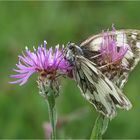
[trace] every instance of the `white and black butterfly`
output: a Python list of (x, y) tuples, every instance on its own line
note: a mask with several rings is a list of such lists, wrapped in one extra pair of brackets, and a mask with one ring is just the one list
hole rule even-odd
[[(128, 48), (128, 50), (121, 62), (125, 67), (119, 67), (116, 65), (111, 68), (109, 66), (113, 64), (101, 65), (100, 66), (99, 60), (98, 62), (100, 55), (100, 49), (102, 41), (102, 34), (94, 35), (90, 37), (79, 45), (77, 45), (73, 43), (68, 43), (67, 47), (67, 51), (66, 58), (70, 63), (73, 67), (73, 74), (76, 81), (78, 85), (82, 92), (82, 94), (90, 103), (94, 105), (97, 111), (110, 118), (112, 118), (116, 116), (116, 107), (117, 107), (128, 110), (132, 107), (131, 103), (127, 98), (122, 92), (122, 89), (127, 81), (129, 73), (136, 65), (140, 59), (140, 30), (133, 30), (130, 29), (126, 30), (120, 30), (116, 31), (114, 36), (117, 43), (117, 49), (121, 49), (119, 48), (125, 43)], [(108, 36), (112, 36), (113, 35), (112, 31), (108, 32)]]

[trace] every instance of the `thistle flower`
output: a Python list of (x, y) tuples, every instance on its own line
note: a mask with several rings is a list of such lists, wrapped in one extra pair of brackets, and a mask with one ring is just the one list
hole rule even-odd
[(16, 65), (18, 69), (14, 69), (14, 71), (19, 73), (20, 74), (11, 75), (12, 78), (19, 79), (17, 80), (9, 83), (22, 85), (24, 84), (28, 81), (29, 77), (34, 73), (39, 73), (40, 77), (44, 78), (53, 79), (59, 75), (60, 74), (64, 74), (68, 75), (70, 73), (70, 69), (71, 69), (69, 64), (68, 61), (65, 60), (63, 54), (64, 48), (60, 49), (59, 50), (59, 45), (56, 46), (54, 52), (51, 48), (47, 50), (46, 47), (46, 41), (44, 41), (44, 46), (39, 46), (36, 50), (35, 47), (33, 52), (31, 51), (26, 47), (25, 53), (22, 54), (24, 55), (19, 55), (19, 63), (17, 64)]
[(110, 36), (108, 32), (103, 33), (105, 32), (103, 32), (102, 39), (103, 37), (103, 40), (101, 44), (100, 52), (102, 56), (102, 61), (103, 59), (104, 63), (109, 63), (116, 64), (120, 63), (124, 56), (127, 52), (128, 51), (128, 47), (127, 46), (123, 44), (123, 45), (118, 47), (117, 45), (117, 41), (115, 37), (116, 31), (114, 26), (112, 26), (112, 36)]
[(22, 54), (24, 55), (19, 55), (19, 63), (17, 64), (16, 65), (18, 69), (14, 69), (14, 71), (20, 73), (10, 76), (13, 78), (19, 79), (17, 80), (9, 83), (22, 85), (26, 83), (31, 75), (36, 72), (39, 73), (39, 77), (37, 83), (38, 83), (39, 93), (40, 95), (44, 97), (48, 104), (48, 108), (49, 116), (52, 128), (53, 129), (48, 131), (52, 131), (52, 139), (56, 139), (56, 116), (55, 103), (55, 99), (59, 94), (60, 85), (59, 82), (59, 76), (62, 75), (68, 75), (68, 77), (70, 72), (71, 74), (71, 68), (69, 62), (65, 59), (64, 54), (64, 48), (60, 49), (58, 44), (53, 51), (52, 48), (51, 48), (47, 50), (46, 47), (46, 41), (44, 41), (44, 46), (39, 46), (36, 50), (35, 47), (33, 52), (31, 51), (26, 47), (26, 49), (25, 53)]
[(45, 135), (46, 139), (50, 139), (51, 138), (52, 130), (51, 124), (48, 122), (47, 122), (43, 124), (43, 127), (45, 131)]

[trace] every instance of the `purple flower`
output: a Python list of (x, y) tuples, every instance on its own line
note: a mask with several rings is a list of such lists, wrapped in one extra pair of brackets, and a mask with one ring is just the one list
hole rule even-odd
[(71, 68), (68, 62), (64, 58), (64, 53), (63, 55), (64, 49), (64, 48), (59, 49), (59, 45), (56, 46), (54, 50), (54, 52), (52, 48), (51, 48), (47, 50), (46, 47), (46, 41), (44, 41), (44, 46), (39, 46), (36, 51), (35, 47), (33, 52), (31, 51), (26, 47), (26, 49), (25, 53), (22, 54), (24, 55), (19, 55), (19, 63), (17, 64), (16, 65), (18, 69), (14, 69), (14, 71), (19, 73), (20, 74), (12, 75), (10, 76), (13, 78), (19, 79), (9, 83), (22, 85), (25, 84), (28, 80), (28, 79), (33, 73), (38, 72), (42, 78), (43, 77), (52, 79), (54, 78), (58, 75), (60, 74), (64, 74), (69, 75)]
[(45, 130), (45, 135), (47, 139), (50, 139), (51, 138), (52, 130), (53, 132), (51, 124), (48, 122), (47, 122), (43, 124), (43, 126)]
[(128, 50), (128, 46), (125, 45), (121, 46), (118, 47), (117, 44), (116, 35), (116, 31), (113, 25), (112, 28), (112, 35), (108, 35), (110, 34), (107, 32), (104, 33), (103, 31), (103, 37), (102, 35), (103, 40), (101, 44), (101, 47), (100, 52), (102, 56), (102, 61), (103, 59), (104, 63), (109, 63), (116, 64), (120, 63), (124, 56), (126, 54)]

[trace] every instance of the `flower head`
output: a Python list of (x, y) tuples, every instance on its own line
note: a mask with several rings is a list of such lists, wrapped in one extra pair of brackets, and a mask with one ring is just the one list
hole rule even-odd
[(109, 63), (116, 64), (120, 63), (124, 56), (127, 52), (128, 51), (128, 47), (127, 46), (123, 44), (122, 46), (117, 46), (116, 33), (116, 31), (113, 25), (112, 28), (112, 33), (110, 36), (108, 32), (104, 33), (103, 31), (103, 37), (102, 35), (103, 40), (101, 44), (100, 52), (102, 56), (102, 58), (104, 62), (105, 63)]
[(19, 73), (20, 74), (12, 75), (10, 76), (13, 78), (19, 79), (10, 83), (16, 84), (17, 83), (21, 85), (25, 84), (30, 76), (34, 73), (37, 72), (39, 73), (41, 77), (43, 77), (51, 79), (55, 78), (58, 74), (67, 74), (70, 72), (71, 68), (68, 62), (64, 59), (64, 55), (63, 54), (64, 48), (60, 49), (59, 50), (59, 45), (56, 46), (54, 50), (54, 52), (52, 48), (51, 48), (47, 50), (46, 47), (46, 41), (44, 41), (44, 46), (39, 46), (36, 50), (35, 47), (33, 52), (31, 51), (26, 47), (25, 53), (22, 54), (24, 55), (19, 55), (19, 63), (17, 64), (16, 65), (18, 69), (14, 69), (14, 71)]

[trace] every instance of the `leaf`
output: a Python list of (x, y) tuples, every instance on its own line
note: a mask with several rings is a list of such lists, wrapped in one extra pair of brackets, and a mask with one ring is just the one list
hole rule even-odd
[(95, 139), (99, 139), (97, 140), (102, 139), (103, 134), (106, 132), (108, 126), (109, 118), (108, 118), (101, 114), (100, 113), (95, 122), (95, 124), (92, 131), (91, 135), (90, 140)]

